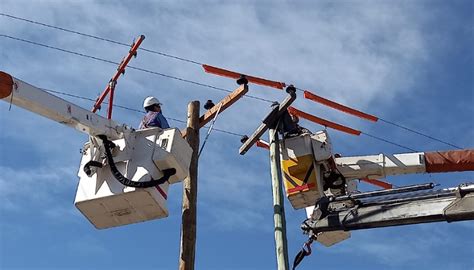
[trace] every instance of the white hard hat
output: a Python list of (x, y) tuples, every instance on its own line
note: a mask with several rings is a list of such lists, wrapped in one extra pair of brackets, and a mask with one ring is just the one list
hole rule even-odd
[(160, 105), (162, 104), (159, 100), (154, 97), (150, 96), (148, 97), (144, 100), (143, 107), (145, 108), (147, 107), (155, 104)]

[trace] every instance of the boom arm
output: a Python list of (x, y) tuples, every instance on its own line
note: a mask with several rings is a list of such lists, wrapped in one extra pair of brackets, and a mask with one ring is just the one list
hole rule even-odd
[(302, 229), (307, 233), (316, 235), (321, 232), (338, 231), (342, 230), (346, 231), (351, 230), (366, 229), (391, 226), (396, 226), (423, 223), (445, 221), (450, 222), (468, 220), (474, 220), (474, 184), (465, 184), (458, 187), (421, 193), (409, 194), (402, 196), (365, 200), (357, 200), (354, 207), (349, 207), (332, 211), (326, 216), (318, 220), (310, 218), (302, 224)]
[(391, 175), (422, 173), (450, 172), (457, 171), (470, 171), (474, 170), (474, 150), (467, 150), (446, 151), (410, 153), (388, 155), (383, 154), (363, 156), (345, 157), (336, 158), (335, 161), (337, 167), (340, 172), (347, 180), (367, 178), (382, 178)]
[(39, 88), (22, 81), (4, 72), (0, 71), (0, 98), (5, 101), (60, 123), (71, 127), (77, 130), (92, 136), (105, 135), (111, 140), (119, 139), (123, 137), (123, 132), (129, 128), (118, 124), (112, 120), (108, 119), (60, 98), (49, 93)]

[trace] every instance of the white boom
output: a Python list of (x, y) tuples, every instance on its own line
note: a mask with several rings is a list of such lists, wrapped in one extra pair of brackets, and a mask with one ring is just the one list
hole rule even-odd
[(347, 180), (367, 178), (384, 178), (387, 176), (394, 175), (409, 174), (422, 173), (426, 172), (424, 157), (424, 153), (420, 152), (421, 153), (409, 153), (389, 155), (384, 154), (363, 156), (345, 157), (335, 158), (336, 165), (339, 171)]
[(5, 101), (33, 112), (60, 123), (74, 128), (91, 136), (105, 135), (110, 139), (118, 139), (123, 137), (123, 132), (129, 128), (124, 125), (120, 125), (111, 120), (91, 112), (72, 103), (62, 99), (34, 86), (15, 78), (8, 74), (0, 71), (0, 98)]
[(125, 125), (121, 125), (60, 98), (0, 71), (0, 99), (90, 135), (89, 141), (84, 147), (78, 175), (80, 179), (75, 200), (75, 205), (89, 220), (97, 228), (107, 228), (164, 217), (168, 216), (167, 203), (167, 193), (169, 184), (177, 183), (188, 176), (192, 150), (188, 143), (183, 139), (179, 130), (175, 128), (164, 129), (152, 128), (137, 131)]

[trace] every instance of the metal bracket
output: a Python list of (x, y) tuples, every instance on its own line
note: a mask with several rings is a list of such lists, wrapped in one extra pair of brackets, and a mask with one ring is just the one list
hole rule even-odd
[(474, 211), (473, 213), (474, 205), (474, 187), (470, 187), (465, 185), (460, 185), (456, 192), (456, 197), (457, 199), (452, 202), (447, 206), (443, 209), (443, 214), (447, 222), (452, 222), (456, 221), (474, 219)]
[(274, 107), (270, 113), (265, 117), (261, 124), (254, 132), (243, 144), (240, 148), (239, 151), (240, 154), (243, 155), (252, 147), (269, 128), (275, 127), (278, 120), (287, 110), (290, 105), (296, 100), (296, 93), (294, 88), (287, 87), (287, 91), (289, 94), (283, 101), (282, 103)]

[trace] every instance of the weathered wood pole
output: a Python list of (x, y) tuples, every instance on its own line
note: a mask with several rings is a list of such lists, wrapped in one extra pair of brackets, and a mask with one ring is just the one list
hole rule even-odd
[(270, 153), (271, 172), (272, 182), (273, 205), (274, 209), (274, 234), (276, 247), (277, 265), (277, 270), (288, 270), (289, 268), (286, 229), (286, 225), (283, 194), (282, 188), (281, 165), (280, 160), (279, 137), (277, 129), (270, 128), (269, 131)]
[(188, 109), (186, 135), (186, 139), (193, 150), (189, 171), (189, 175), (183, 182), (182, 218), (180, 247), (179, 270), (194, 270), (195, 255), (196, 233), (197, 180), (198, 176), (198, 166), (199, 136), (199, 109), (200, 105), (199, 101), (193, 101), (188, 104)]

